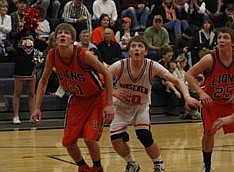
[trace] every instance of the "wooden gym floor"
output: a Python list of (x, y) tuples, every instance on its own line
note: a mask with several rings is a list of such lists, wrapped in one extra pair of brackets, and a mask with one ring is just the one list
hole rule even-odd
[[(61, 140), (63, 136), (63, 129), (46, 129), (44, 130), (10, 131), (0, 131), (0, 172), (77, 172), (77, 168), (74, 164), (61, 144)], [(202, 167), (201, 141), (202, 135), (202, 122), (190, 123), (162, 124), (152, 125), (152, 132), (155, 140), (158, 144), (160, 148), (161, 154), (164, 160), (166, 169), (167, 172), (200, 172)], [(215, 145), (213, 153), (213, 170), (216, 172), (232, 172), (234, 168), (234, 134), (224, 135), (220, 130), (215, 137)], [(105, 127), (100, 143), (101, 147), (102, 161), (105, 172), (124, 172), (126, 163), (116, 154), (111, 145), (108, 131), (108, 127)], [(141, 172), (152, 172), (152, 165), (151, 161), (146, 154), (142, 146), (136, 138), (133, 128), (129, 126), (130, 140), (129, 144), (133, 153), (141, 168)], [(88, 163), (91, 165), (91, 161), (86, 148), (82, 140), (79, 143), (84, 156)]]

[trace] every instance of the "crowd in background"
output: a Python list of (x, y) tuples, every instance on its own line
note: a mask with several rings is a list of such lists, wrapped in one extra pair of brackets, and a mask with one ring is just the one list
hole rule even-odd
[[(14, 75), (18, 88), (14, 93), (14, 115), (18, 115), (19, 98), (22, 91), (22, 79), (28, 81), (29, 95), (31, 99), (29, 107), (33, 107), (34, 89), (37, 81), (40, 77), (43, 67), (43, 63), (49, 49), (56, 46), (53, 41), (53, 33), (57, 25), (62, 22), (70, 23), (76, 29), (77, 35), (74, 45), (79, 45), (88, 49), (92, 48), (96, 48), (104, 63), (110, 65), (119, 59), (128, 58), (128, 42), (131, 37), (138, 35), (143, 35), (149, 43), (149, 50), (146, 57), (159, 62), (163, 66), (182, 79), (185, 72), (200, 59), (201, 53), (216, 48), (216, 32), (218, 28), (226, 26), (234, 29), (234, 4), (233, 0), (135, 0), (48, 0), (0, 0), (0, 62), (15, 62), (16, 64)], [(23, 19), (26, 11), (29, 7), (33, 7), (39, 11), (39, 26), (30, 32), (25, 27), (25, 22)], [(182, 98), (177, 89), (165, 81), (159, 81), (163, 86), (164, 91), (169, 95), (171, 102), (169, 105), (176, 105), (177, 99)], [(59, 85), (55, 71), (49, 85), (47, 93), (54, 93)], [(168, 112), (174, 115), (180, 113), (168, 106)], [(42, 52), (39, 59), (34, 57)], [(26, 65), (30, 66), (30, 71), (28, 71)], [(155, 86), (155, 90), (160, 90)], [(37, 78), (34, 77), (35, 71)]]

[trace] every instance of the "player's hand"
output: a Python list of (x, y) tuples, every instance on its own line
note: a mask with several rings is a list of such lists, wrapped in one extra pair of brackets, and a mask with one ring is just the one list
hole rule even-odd
[(213, 101), (211, 97), (207, 94), (204, 92), (203, 92), (199, 94), (202, 105), (207, 106), (212, 106), (213, 105)]
[(105, 124), (110, 124), (112, 121), (114, 117), (114, 110), (113, 106), (109, 106), (111, 105), (107, 106), (104, 108), (104, 112)]
[(41, 120), (42, 114), (40, 109), (35, 109), (31, 116), (30, 117), (30, 121), (37, 124), (38, 125), (42, 124), (41, 123)]
[(196, 99), (191, 97), (192, 96), (189, 96), (185, 98), (185, 106), (188, 111), (192, 110), (190, 109), (193, 108), (197, 108), (201, 107), (201, 106), (200, 102)]
[(131, 95), (129, 91), (130, 90), (124, 89), (116, 89), (114, 93), (114, 97), (115, 97), (120, 100), (125, 101), (129, 99), (130, 96), (131, 98)]
[(212, 134), (216, 133), (216, 131), (220, 129), (221, 127), (222, 129), (223, 124), (223, 120), (220, 118), (218, 119), (213, 123), (212, 128)]

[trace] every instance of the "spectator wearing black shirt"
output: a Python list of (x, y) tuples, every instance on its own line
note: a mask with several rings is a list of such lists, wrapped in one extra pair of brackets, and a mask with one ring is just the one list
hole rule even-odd
[(104, 62), (108, 65), (110, 65), (117, 61), (121, 59), (121, 50), (120, 45), (116, 42), (112, 41), (111, 39), (113, 35), (113, 31), (109, 28), (106, 28), (104, 31), (104, 41), (103, 41), (97, 45), (98, 49), (100, 52)]

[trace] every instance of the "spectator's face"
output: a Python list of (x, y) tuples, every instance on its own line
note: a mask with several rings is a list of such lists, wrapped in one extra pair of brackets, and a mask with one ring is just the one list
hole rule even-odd
[(122, 22), (121, 25), (122, 23), (122, 27), (125, 31), (125, 29), (129, 29), (130, 27), (130, 23), (126, 22)]
[(20, 32), (23, 28), (24, 26), (24, 23), (23, 22), (19, 22), (18, 25), (18, 29)]
[(5, 14), (6, 14), (8, 10), (8, 6), (6, 4), (1, 6), (0, 7), (0, 13), (4, 15)]
[(110, 22), (109, 16), (108, 18), (107, 16), (103, 18), (101, 22), (101, 26), (106, 27), (108, 27)]
[(160, 20), (154, 20), (153, 22), (153, 26), (154, 30), (159, 30), (162, 26), (162, 21)]
[(112, 33), (113, 34), (111, 29), (107, 28), (106, 30), (105, 28), (104, 34), (104, 38), (106, 41), (110, 41), (112, 37)]
[(88, 33), (83, 33), (80, 35), (80, 39), (83, 44), (85, 44), (89, 43), (90, 39), (90, 34)]
[(80, 7), (83, 1), (84, 0), (73, 0), (74, 4), (78, 7)]
[(18, 9), (19, 10), (23, 11), (27, 8), (27, 4), (23, 1), (19, 2), (16, 4), (16, 6)]
[(204, 21), (204, 22), (203, 26), (205, 30), (209, 30), (211, 26), (211, 25), (208, 21)]
[(227, 17), (229, 20), (234, 21), (234, 8), (226, 8), (225, 11), (225, 13)]
[(173, 52), (169, 52), (165, 54), (164, 53), (163, 58), (165, 63), (169, 63), (172, 59), (173, 55)]

